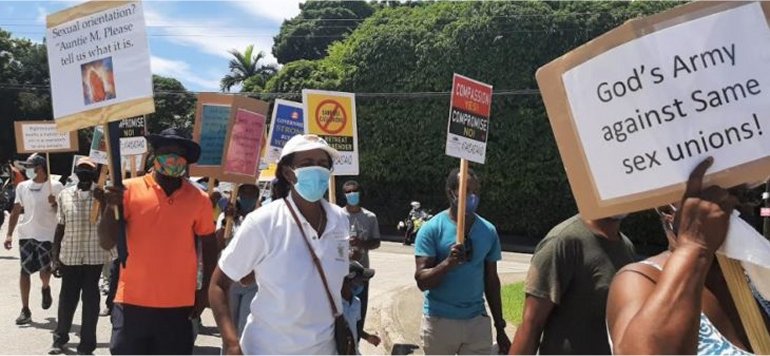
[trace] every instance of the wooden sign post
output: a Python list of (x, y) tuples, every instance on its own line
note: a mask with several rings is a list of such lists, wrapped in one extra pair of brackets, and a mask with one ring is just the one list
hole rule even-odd
[[(581, 216), (590, 220), (653, 208), (681, 198), (691, 171), (707, 156), (714, 157), (714, 163), (704, 180), (705, 184), (726, 187), (764, 181), (770, 168), (770, 141), (765, 139), (770, 122), (770, 68), (766, 65), (770, 50), (770, 2), (691, 2), (652, 16), (631, 20), (540, 68), (536, 76), (566, 172)], [(716, 255), (755, 353), (768, 355), (770, 338), (746, 283), (745, 275), (736, 261)], [(725, 245), (734, 245), (729, 234)]]
[(493, 87), (489, 85), (454, 73), (453, 75), (449, 117), (447, 129), (446, 154), (450, 156), (460, 158), (459, 184), (457, 198), (457, 243), (465, 243), (467, 190), (468, 182), (469, 160), (482, 164), (485, 162), (486, 149), (489, 131), (489, 125)]

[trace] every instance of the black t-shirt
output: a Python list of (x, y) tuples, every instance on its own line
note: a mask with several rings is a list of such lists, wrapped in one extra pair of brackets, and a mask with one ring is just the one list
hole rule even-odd
[(633, 244), (621, 233), (622, 241), (612, 241), (592, 233), (577, 214), (553, 228), (545, 238), (536, 247), (526, 281), (526, 294), (548, 299), (555, 304), (544, 329), (539, 350), (539, 354), (610, 354), (605, 318), (607, 297), (610, 284), (616, 272), (625, 265), (634, 261)]

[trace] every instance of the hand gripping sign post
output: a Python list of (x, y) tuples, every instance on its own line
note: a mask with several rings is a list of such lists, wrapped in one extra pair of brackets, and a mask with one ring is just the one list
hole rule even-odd
[(60, 133), (56, 128), (56, 123), (49, 121), (14, 121), (16, 148), (17, 153), (46, 153), (47, 171), (49, 174), (48, 184), (50, 189), (51, 174), (50, 169), (50, 153), (75, 152), (79, 151), (77, 130), (66, 133)]
[(493, 87), (489, 85), (454, 73), (452, 84), (450, 111), (448, 122), (446, 149), (446, 154), (450, 156), (460, 158), (460, 178), (458, 194), (457, 235), (457, 242), (462, 244), (465, 240), (465, 216), (464, 212), (466, 208), (468, 168), (469, 160), (477, 163), (484, 164), (485, 160)]
[[(707, 156), (713, 156), (715, 160), (705, 183), (729, 187), (744, 183), (763, 182), (770, 172), (770, 76), (767, 60), (770, 56), (769, 2), (695, 2), (652, 16), (630, 21), (555, 60), (538, 70), (537, 79), (565, 168), (581, 215), (593, 219), (647, 209), (677, 200), (682, 196), (689, 173)], [(770, 339), (753, 300), (749, 303), (748, 286), (738, 263), (719, 254), (719, 259), (755, 352), (770, 354)], [(770, 265), (769, 258), (753, 258), (734, 243), (733, 236), (729, 232), (723, 250), (730, 257), (744, 255), (755, 263)], [(749, 234), (735, 237), (758, 243), (766, 253), (770, 247), (765, 239)], [(740, 219), (731, 219), (731, 227), (740, 225)]]
[[(122, 184), (120, 165), (118, 126), (112, 121), (153, 113), (154, 107), (152, 81), (149, 52), (142, 5), (141, 1), (90, 1), (47, 16), (47, 29), (46, 33), (49, 69), (51, 77), (51, 91), (55, 121), (59, 131), (68, 131), (103, 124), (109, 154), (111, 182), (119, 188)], [(116, 207), (115, 214), (120, 223), (118, 242), (118, 257), (124, 265), (127, 258), (127, 248), (125, 238), (125, 222), (120, 219), (120, 210)]]
[(329, 190), (329, 202), (336, 203), (336, 188), (335, 175), (359, 175), (358, 143), (355, 95), (351, 93), (314, 90), (302, 90), (305, 117), (305, 132), (309, 134), (315, 134), (327, 141), (329, 145), (340, 152), (340, 157), (334, 161), (334, 170), (330, 179)]
[[(198, 96), (193, 138), (201, 147), (201, 155), (197, 163), (190, 166), (190, 176), (209, 176), (209, 192), (213, 191), (214, 179), (236, 184), (231, 195), (231, 202), (234, 206), (240, 184), (256, 184), (259, 174), (259, 163), (265, 139), (266, 117), (268, 103), (243, 96), (203, 93)], [(228, 217), (225, 236), (229, 237), (232, 230), (232, 218)]]

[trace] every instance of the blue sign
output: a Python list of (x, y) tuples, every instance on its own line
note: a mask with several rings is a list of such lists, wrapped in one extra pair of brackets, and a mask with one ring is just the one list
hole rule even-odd
[(223, 151), (230, 117), (230, 106), (208, 105), (204, 104), (201, 115), (201, 131), (199, 144), (201, 148), (201, 154), (197, 164), (203, 166), (218, 166), (222, 164)]
[(304, 133), (304, 120), (302, 104), (281, 100), (276, 100), (273, 113), (270, 131), (269, 146), (267, 154), (267, 158), (268, 162), (273, 162), (277, 160), (280, 155), (281, 150), (287, 141), (296, 135)]

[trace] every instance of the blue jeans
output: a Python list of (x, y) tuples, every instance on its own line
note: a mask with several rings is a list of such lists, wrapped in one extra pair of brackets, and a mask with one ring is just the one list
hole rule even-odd
[(250, 305), (257, 292), (258, 289), (256, 284), (246, 287), (235, 281), (231, 286), (229, 293), (229, 301), (231, 314), (238, 333), (239, 339), (242, 334), (248, 317), (250, 313)]
[(752, 283), (750, 283), (752, 293), (760, 305), (763, 310), (764, 314), (770, 317), (770, 301), (763, 298), (756, 289)]

